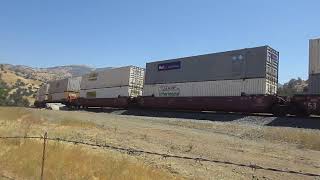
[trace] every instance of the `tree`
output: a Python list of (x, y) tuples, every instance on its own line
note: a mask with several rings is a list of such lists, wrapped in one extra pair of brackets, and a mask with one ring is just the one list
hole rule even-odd
[(24, 84), (20, 79), (18, 79), (15, 85), (16, 91), (11, 94), (8, 93), (12, 90), (9, 86), (8, 88), (7, 84), (1, 79), (1, 73), (0, 75), (0, 106), (6, 105), (9, 106), (29, 106), (30, 104), (28, 100), (24, 97), (27, 96), (32, 95), (33, 93), (32, 91), (28, 91), (28, 89), (21, 87), (25, 85)]
[(7, 105), (7, 104), (8, 88), (5, 82), (3, 82), (3, 80), (1, 78), (1, 73), (0, 75), (0, 104), (1, 106), (6, 105)]
[(292, 79), (288, 82), (283, 85), (283, 86), (278, 88), (278, 95), (285, 96), (292, 96), (296, 94), (300, 94), (306, 92), (307, 90), (307, 82), (303, 80), (299, 77), (296, 79)]

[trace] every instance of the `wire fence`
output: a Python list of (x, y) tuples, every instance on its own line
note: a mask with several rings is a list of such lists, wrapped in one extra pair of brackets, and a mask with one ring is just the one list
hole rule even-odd
[(250, 168), (254, 170), (263, 170), (282, 173), (286, 173), (306, 176), (313, 177), (320, 177), (320, 174), (311, 173), (299, 171), (281, 169), (269, 167), (266, 167), (254, 164), (247, 164), (239, 163), (228, 161), (217, 160), (198, 157), (181, 156), (177, 155), (162, 153), (155, 152), (142, 150), (131, 148), (127, 148), (121, 147), (105, 144), (94, 143), (88, 142), (65, 139), (57, 137), (47, 137), (47, 133), (45, 133), (44, 136), (0, 136), (0, 139), (34, 139), (43, 140), (43, 152), (42, 157), (41, 176), (41, 180), (43, 180), (43, 171), (45, 163), (45, 152), (47, 141), (53, 141), (57, 142), (70, 143), (76, 145), (82, 145), (94, 147), (99, 148), (104, 148), (121, 152), (126, 153), (129, 155), (138, 155), (145, 154), (149, 155), (160, 156), (164, 158), (171, 158), (188, 160), (192, 160), (198, 162), (206, 162), (220, 164), (230, 165), (242, 167)]

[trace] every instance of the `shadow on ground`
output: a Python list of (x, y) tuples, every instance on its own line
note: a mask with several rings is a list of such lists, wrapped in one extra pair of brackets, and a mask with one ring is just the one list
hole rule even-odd
[(232, 121), (246, 117), (246, 115), (238, 114), (225, 113), (211, 112), (202, 112), (180, 111), (160, 110), (142, 109), (89, 109), (88, 111), (92, 112), (103, 113), (107, 113), (121, 115), (141, 116), (148, 117), (170, 118), (188, 119), (199, 120), (218, 121), (225, 122)]
[(223, 122), (240, 123), (258, 125), (264, 126), (281, 127), (303, 128), (310, 129), (320, 129), (320, 117), (310, 117), (306, 118), (300, 117), (275, 117), (271, 115), (262, 114), (256, 115), (249, 115), (232, 113), (210, 112), (200, 112), (178, 111), (162, 110), (140, 109), (118, 109), (99, 108), (95, 109), (87, 109), (91, 112), (101, 113), (105, 113), (121, 115), (126, 115), (137, 116), (150, 117), (171, 118), (175, 118), (193, 120), (204, 120), (218, 122)]
[(306, 118), (294, 117), (278, 117), (269, 123), (265, 125), (267, 126), (286, 127), (301, 128), (312, 129), (316, 129), (320, 130), (320, 117), (310, 117)]

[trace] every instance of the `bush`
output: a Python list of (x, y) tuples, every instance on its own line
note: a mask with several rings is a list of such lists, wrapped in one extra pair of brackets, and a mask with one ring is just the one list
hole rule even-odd
[(288, 82), (283, 85), (283, 86), (278, 88), (278, 95), (285, 96), (292, 96), (296, 94), (301, 94), (307, 92), (307, 85), (308, 85), (307, 81), (305, 81), (298, 77), (298, 79), (292, 79)]
[(27, 89), (22, 88), (18, 85), (25, 84), (20, 80), (18, 79), (14, 87), (14, 88), (18, 88), (15, 90), (17, 91), (12, 94), (7, 94), (13, 89), (10, 89), (7, 85), (1, 78), (1, 75), (0, 78), (0, 106), (30, 106), (30, 102), (26, 99), (25, 100), (24, 96), (29, 96), (33, 94), (32, 90), (28, 92)]

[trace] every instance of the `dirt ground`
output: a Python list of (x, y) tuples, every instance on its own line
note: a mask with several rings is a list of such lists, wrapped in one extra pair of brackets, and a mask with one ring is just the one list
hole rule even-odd
[[(0, 108), (0, 133), (8, 135), (38, 135), (47, 130), (49, 137), (59, 137), (68, 139), (92, 142), (161, 153), (183, 156), (198, 157), (221, 161), (225, 161), (243, 164), (254, 165), (285, 170), (291, 170), (300, 172), (320, 174), (320, 130), (286, 127), (273, 127), (257, 125), (248, 123), (228, 122), (216, 122), (205, 120), (193, 120), (163, 117), (153, 117), (126, 115), (119, 115), (111, 113), (102, 113), (78, 111), (56, 111), (33, 109), (27, 109), (11, 108), (11, 114), (7, 115), (2, 114), (6, 108)], [(160, 168), (172, 174), (189, 179), (297, 179), (320, 179), (320, 177), (312, 177), (301, 175), (263, 170), (256, 170), (251, 168), (225, 164), (168, 158), (151, 155), (140, 154), (132, 156), (155, 168)], [(19, 128), (26, 118), (31, 122), (27, 126), (27, 131), (23, 128)]]

